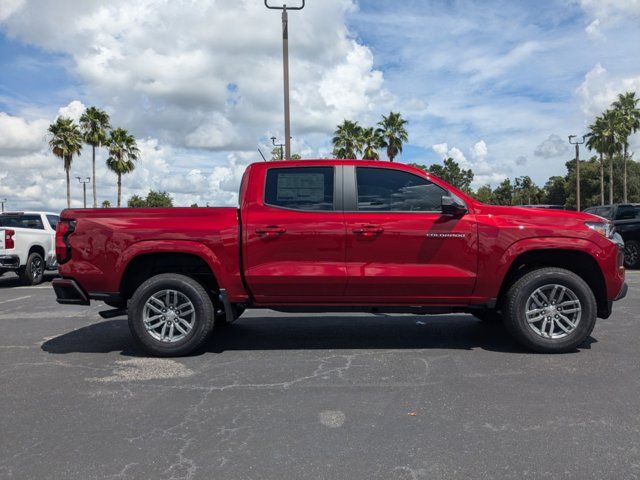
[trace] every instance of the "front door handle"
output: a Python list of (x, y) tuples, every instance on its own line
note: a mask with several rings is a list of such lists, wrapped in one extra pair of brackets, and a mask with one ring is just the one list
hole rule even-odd
[(263, 237), (269, 238), (278, 236), (286, 232), (285, 228), (275, 225), (271, 225), (266, 227), (256, 229), (255, 233)]
[(366, 225), (352, 230), (354, 234), (359, 235), (365, 237), (372, 237), (377, 236), (383, 233), (384, 229), (378, 225)]

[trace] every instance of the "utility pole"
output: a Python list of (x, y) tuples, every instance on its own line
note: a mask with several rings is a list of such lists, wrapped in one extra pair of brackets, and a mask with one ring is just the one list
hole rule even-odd
[(290, 142), (290, 121), (289, 98), (289, 74), (288, 51), (288, 10), (302, 10), (305, 6), (305, 0), (302, 0), (302, 5), (297, 7), (287, 7), (286, 3), (281, 6), (271, 6), (268, 4), (268, 0), (263, 0), (267, 9), (282, 10), (282, 27), (283, 49), (283, 67), (284, 89), (284, 112), (285, 134), (285, 155), (282, 160), (289, 159), (291, 155)]
[(576, 163), (576, 198), (577, 212), (581, 211), (580, 194), (580, 175), (579, 152), (579, 146), (585, 142), (586, 135), (582, 135), (582, 141), (578, 141), (578, 136), (574, 135), (569, 135), (569, 144), (575, 145)]
[(271, 136), (272, 143), (274, 147), (279, 147), (280, 151), (280, 160), (284, 160), (285, 158), (283, 150), (284, 144), (275, 144), (276, 138), (274, 135), (272, 138)]
[(1, 213), (5, 213), (4, 212), (5, 203), (7, 202), (7, 199), (5, 198), (0, 201), (1, 207)]
[(78, 176), (76, 178), (78, 179), (79, 183), (81, 183), (83, 187), (83, 202), (85, 210), (87, 208), (86, 201), (86, 184), (90, 182), (91, 181), (91, 177), (87, 177), (84, 179)]

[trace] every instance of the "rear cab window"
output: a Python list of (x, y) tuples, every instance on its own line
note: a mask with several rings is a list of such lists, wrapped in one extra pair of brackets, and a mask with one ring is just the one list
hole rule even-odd
[(56, 230), (57, 225), (59, 221), (59, 216), (57, 215), (46, 215), (47, 220), (51, 228), (51, 229)]
[(446, 190), (423, 177), (405, 171), (372, 167), (356, 167), (357, 191), (357, 211), (382, 212), (390, 211), (405, 212), (432, 212), (441, 211), (442, 197), (449, 194)]
[(37, 214), (5, 214), (0, 216), (0, 227), (33, 229), (40, 230), (44, 230), (44, 225), (41, 216)]
[(309, 167), (299, 167), (271, 168), (267, 170), (265, 185), (264, 203), (266, 205), (295, 210), (308, 211), (334, 211), (334, 167)]

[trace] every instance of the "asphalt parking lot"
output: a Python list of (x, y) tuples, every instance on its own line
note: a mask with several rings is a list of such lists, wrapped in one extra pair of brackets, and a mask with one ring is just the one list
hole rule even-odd
[(250, 311), (230, 327), (224, 328), (195, 356), (177, 359), (146, 358), (134, 347), (124, 318), (102, 320), (97, 314), (101, 306), (67, 307), (56, 304), (50, 284), (22, 288), (11, 274), (0, 278), (0, 425), (0, 478), (46, 479), (347, 479), (534, 478), (640, 478), (640, 272), (628, 273), (629, 297), (616, 304), (612, 318), (599, 321), (588, 344), (574, 353), (562, 355), (529, 354), (514, 346), (500, 325), (485, 325), (470, 316), (286, 315), (268, 311)]

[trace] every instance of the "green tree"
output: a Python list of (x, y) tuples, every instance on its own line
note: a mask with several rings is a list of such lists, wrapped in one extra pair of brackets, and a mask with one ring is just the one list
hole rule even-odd
[(135, 169), (135, 162), (139, 157), (139, 150), (135, 138), (122, 128), (118, 128), (111, 131), (108, 142), (109, 154), (107, 161), (107, 167), (117, 175), (117, 206), (121, 208), (121, 183), (122, 175), (129, 173)]
[(111, 206), (110, 201), (108, 200), (104, 200), (102, 203), (102, 208), (110, 208)]
[(623, 146), (623, 202), (628, 203), (628, 195), (627, 180), (628, 174), (627, 170), (628, 157), (629, 137), (640, 129), (640, 110), (638, 106), (640, 99), (635, 97), (635, 92), (628, 92), (618, 95), (618, 99), (612, 104), (613, 108), (618, 112), (620, 125), (619, 137)]
[(514, 191), (512, 202), (517, 205), (534, 205), (539, 203), (541, 192), (529, 176), (523, 176), (515, 178), (514, 182), (513, 193)]
[(135, 194), (129, 198), (127, 202), (127, 206), (131, 208), (143, 208), (147, 206), (147, 204), (146, 200), (142, 197), (136, 194)]
[(543, 203), (551, 205), (565, 205), (567, 200), (567, 192), (565, 180), (562, 176), (553, 176), (548, 179), (543, 188)]
[(371, 127), (361, 129), (359, 143), (362, 147), (362, 159), (367, 160), (379, 160), (378, 148), (382, 148), (382, 139), (378, 130)]
[(405, 128), (405, 126), (408, 122), (402, 118), (401, 114), (396, 112), (390, 112), (388, 116), (383, 115), (381, 120), (378, 125), (377, 131), (381, 138), (381, 147), (386, 148), (389, 161), (393, 162), (398, 153), (401, 153), (403, 149), (403, 144), (408, 141), (408, 134)]
[(67, 206), (69, 209), (71, 205), (70, 182), (70, 170), (74, 155), (80, 156), (82, 148), (83, 138), (79, 127), (71, 118), (59, 117), (55, 122), (48, 127), (49, 141), (49, 146), (53, 154), (57, 157), (63, 160), (66, 177)]
[(85, 142), (92, 146), (92, 179), (93, 201), (93, 207), (97, 208), (97, 203), (96, 170), (95, 166), (96, 148), (106, 144), (107, 140), (107, 131), (111, 128), (110, 123), (109, 115), (104, 111), (92, 106), (86, 109), (80, 118), (80, 125)]
[(173, 207), (173, 200), (171, 196), (165, 191), (158, 191), (150, 190), (146, 198), (146, 207), (158, 207), (162, 208)]
[(474, 175), (471, 169), (462, 169), (459, 165), (453, 158), (450, 157), (443, 160), (443, 165), (437, 164), (430, 165), (427, 170), (428, 171), (446, 182), (468, 193), (472, 192), (470, 187), (474, 177)]
[(496, 204), (501, 205), (512, 205), (514, 191), (510, 179), (507, 178), (500, 183), (493, 192), (494, 199)]
[(609, 167), (609, 203), (614, 204), (614, 158), (616, 154), (620, 153), (622, 144), (621, 140), (622, 136), (622, 117), (619, 111), (610, 109), (604, 112), (602, 116), (603, 139)]
[(342, 124), (338, 125), (334, 133), (334, 137), (332, 138), (333, 150), (333, 154), (336, 158), (343, 159), (356, 159), (361, 150), (360, 138), (362, 128), (359, 126), (357, 121), (350, 121), (345, 119)]
[[(600, 163), (597, 158), (594, 156), (589, 159), (580, 161), (581, 179), (581, 207), (584, 208), (600, 204), (600, 198), (599, 175)], [(576, 209), (576, 169), (575, 160), (573, 159), (566, 162), (567, 174), (565, 177), (565, 187), (566, 195), (565, 208)]]
[(493, 192), (490, 185), (486, 184), (478, 188), (478, 189), (474, 195), (475, 198), (479, 201), (486, 204), (494, 204), (495, 200)]
[(199, 207), (197, 203), (194, 203), (189, 206), (193, 208), (197, 208)]

